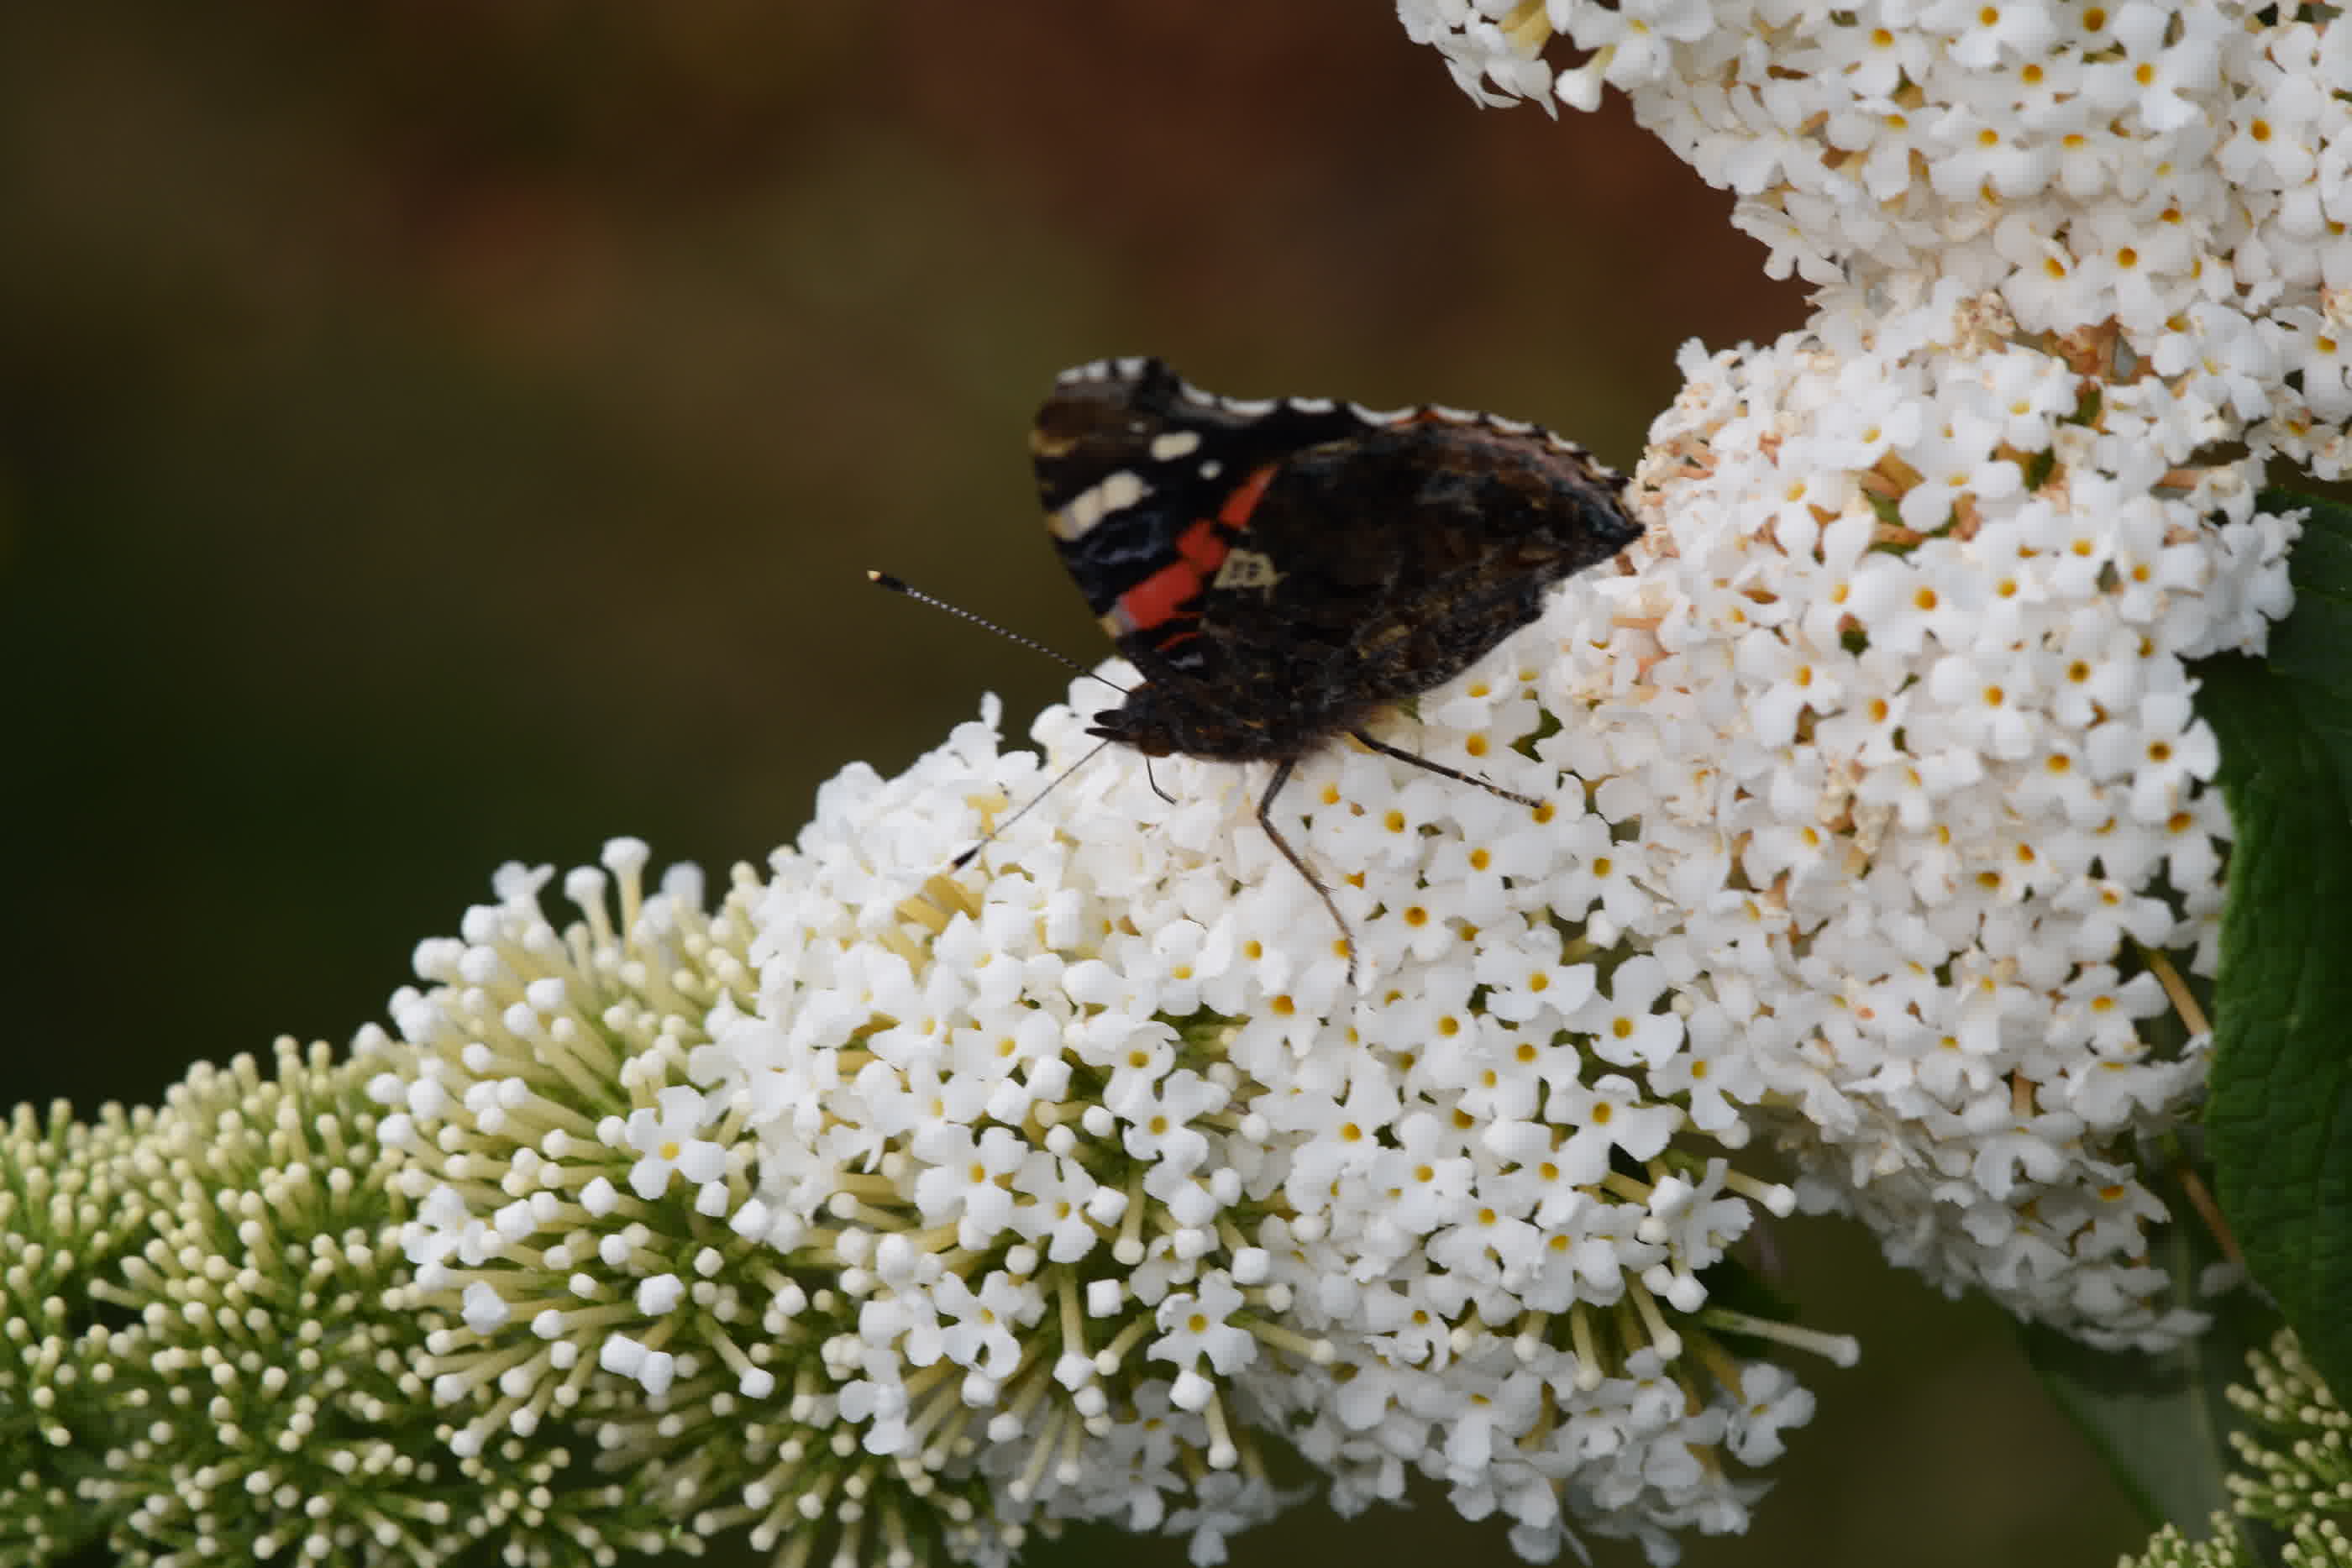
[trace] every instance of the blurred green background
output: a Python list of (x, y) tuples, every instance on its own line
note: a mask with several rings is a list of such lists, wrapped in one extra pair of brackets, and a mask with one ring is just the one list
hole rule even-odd
[[(509, 858), (576, 864), (619, 831), (719, 870), (793, 836), (820, 780), (854, 758), (895, 770), (995, 689), (1018, 723), (1063, 686), (1051, 664), (862, 584), (875, 564), (1087, 659), (1101, 644), (1038, 525), (1023, 434), (1055, 369), (1106, 353), (1159, 351), (1214, 390), (1466, 403), (1542, 420), (1625, 465), (1675, 387), (1675, 346), (1770, 336), (1800, 319), (1801, 293), (1768, 284), (1727, 207), (1612, 106), (1591, 118), (1475, 110), (1377, 0), (1232, 7), (1130, 0), (1081, 5), (840, 6), (701, 0), (647, 5), (395, 0), (196, 7), (79, 0), (0, 16), (0, 716), (9, 1098), (150, 1101), (193, 1060), (264, 1048), (278, 1032), (345, 1040)], [(1693, 1545), (1691, 1563), (2106, 1563), (2137, 1531), (2084, 1448), (2038, 1396), (1997, 1316), (1883, 1275), (1871, 1243), (1843, 1228), (1796, 1225), (1777, 1239), (1811, 1323), (1864, 1336), (1860, 1370), (1801, 1369), (1822, 1400), (1750, 1536)], [(1345, 1552), (1368, 1563), (1508, 1560), (1499, 1529), (1464, 1527), (1438, 1505), (1339, 1524), (1319, 1506), (1234, 1545), (1238, 1568)], [(1036, 1561), (1088, 1561), (1125, 1543), (1084, 1533)], [(1641, 1561), (1629, 1545), (1601, 1543), (1603, 1568)]]

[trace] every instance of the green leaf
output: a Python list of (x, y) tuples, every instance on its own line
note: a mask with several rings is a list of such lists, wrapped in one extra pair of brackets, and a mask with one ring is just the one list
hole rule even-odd
[[(2245, 1352), (2266, 1340), (2277, 1322), (2275, 1312), (2243, 1290), (2217, 1301), (2198, 1299), (2193, 1286), (2201, 1270), (2220, 1260), (2220, 1249), (2204, 1227), (2186, 1217), (2162, 1234), (2152, 1259), (2172, 1276), (2174, 1302), (2214, 1312), (2216, 1322), (2210, 1332), (2165, 1354), (2101, 1352), (2047, 1327), (2029, 1324), (2021, 1334), (2029, 1361), (2053, 1398), (2100, 1454), (2151, 1529), (2170, 1521), (2194, 1540), (2208, 1535), (2211, 1514), (2231, 1508), (2223, 1479), (2233, 1458), (2227, 1434), (2244, 1423), (2224, 1395), (2229, 1385), (2248, 1380)], [(2151, 1173), (2148, 1178), (2174, 1214), (2192, 1214), (2177, 1175)]]
[(2289, 618), (2273, 629), (2266, 661), (2272, 671), (2305, 688), (2302, 716), (2330, 751), (2338, 779), (2352, 779), (2352, 510), (2330, 502), (2267, 491), (2260, 502), (2266, 512), (2303, 506), (2312, 509), (2291, 559), (2291, 577), (2296, 591), (2296, 605)]
[(2273, 633), (2267, 659), (2218, 658), (2201, 664), (2198, 707), (2221, 742), (2221, 778), (2235, 827), (2215, 992), (2215, 1053), (2207, 1120), (2218, 1197), (2256, 1280), (2273, 1295), (2321, 1375), (2339, 1392), (2352, 1383), (2352, 511), (2307, 498), (2265, 496), (2266, 508), (2303, 505), (2314, 509), (2291, 561), (2298, 604)]

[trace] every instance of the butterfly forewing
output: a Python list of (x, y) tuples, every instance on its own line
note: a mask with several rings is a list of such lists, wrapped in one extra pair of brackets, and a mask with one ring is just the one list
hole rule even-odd
[(1234, 541), (1246, 530), (1253, 490), (1293, 453), (1361, 430), (1361, 419), (1343, 408), (1289, 402), (1250, 404), (1213, 397), (1186, 386), (1161, 361), (1146, 359), (1102, 361), (1065, 372), (1038, 416), (1031, 442), (1040, 493), (1063, 563), (1121, 651), (1140, 662), (1157, 655), (1180, 669), (1195, 667), (1202, 649), (1188, 649), (1202, 592), (1216, 580)]

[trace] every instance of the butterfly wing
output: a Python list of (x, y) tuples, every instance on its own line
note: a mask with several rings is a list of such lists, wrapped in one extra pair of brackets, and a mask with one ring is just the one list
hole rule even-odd
[(1540, 612), (1543, 591), (1560, 577), (1613, 554), (1639, 532), (1617, 499), (1624, 481), (1539, 428), (1428, 408), (1381, 413), (1316, 399), (1245, 403), (1192, 390), (1158, 360), (1103, 361), (1065, 373), (1032, 434), (1040, 488), (1062, 559), (1106, 629), (1147, 680), (1119, 710), (1098, 716), (1098, 732), (1147, 749), (1232, 758), (1298, 756), (1382, 706), (1447, 679)]
[(1410, 696), (1451, 678), (1512, 632), (1536, 620), (1554, 582), (1614, 555), (1640, 533), (1619, 499), (1624, 479), (1598, 466), (1580, 450), (1534, 427), (1508, 427), (1473, 417), (1422, 413), (1297, 453), (1281, 464), (1250, 514), (1250, 525), (1204, 597), (1200, 623), (1210, 639), (1252, 647), (1286, 642), (1314, 660), (1345, 668), (1351, 694), (1370, 706)]
[(1361, 428), (1356, 416), (1335, 406), (1290, 402), (1243, 403), (1210, 396), (1187, 386), (1159, 359), (1098, 361), (1064, 373), (1032, 430), (1032, 454), (1050, 531), (1063, 563), (1119, 651), (1150, 675), (1206, 674), (1213, 652), (1201, 643), (1199, 621), (1205, 601), (1269, 476), (1292, 454)]

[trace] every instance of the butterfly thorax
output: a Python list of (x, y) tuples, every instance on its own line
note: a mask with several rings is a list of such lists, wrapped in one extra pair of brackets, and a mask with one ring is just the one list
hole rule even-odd
[(1159, 680), (1136, 687), (1119, 706), (1097, 712), (1087, 733), (1135, 748), (1149, 756), (1182, 755), (1225, 762), (1301, 758), (1370, 718), (1381, 705), (1366, 703), (1346, 691), (1294, 687), (1279, 695), (1255, 697), (1246, 711), (1230, 710), (1217, 700), (1216, 694), (1186, 681)]

